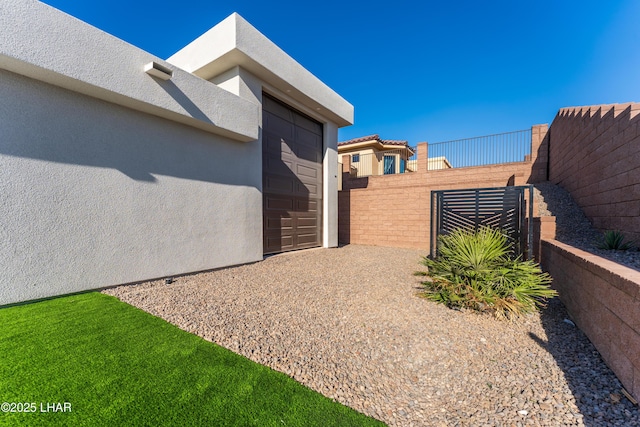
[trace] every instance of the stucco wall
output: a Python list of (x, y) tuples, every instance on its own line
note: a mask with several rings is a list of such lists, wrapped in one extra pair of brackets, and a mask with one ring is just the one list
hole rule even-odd
[[(41, 2), (33, 0), (1, 0), (0, 5), (0, 68), (110, 102), (186, 124), (242, 141), (254, 141), (258, 135), (258, 110), (256, 106), (213, 85), (204, 83), (201, 79), (140, 49)], [(156, 61), (173, 71), (173, 77), (166, 81), (151, 77), (144, 72), (144, 66), (152, 61)]]
[(594, 226), (601, 230), (621, 230), (628, 239), (640, 241), (640, 104), (634, 103), (581, 107), (564, 108), (559, 111), (550, 128), (550, 144), (549, 167), (550, 181), (568, 190)]
[(3, 273), (0, 277), (0, 305), (9, 303), (258, 260), (262, 258), (261, 146), (256, 142), (238, 142), (192, 127), (73, 92), (0, 69), (0, 209), (3, 213), (0, 225), (0, 256)]
[[(0, 206), (4, 215), (0, 221), (0, 255), (3, 274), (0, 278), (0, 305), (32, 299), (249, 262), (262, 259), (262, 201), (261, 96), (265, 90), (324, 124), (324, 189), (323, 246), (337, 246), (337, 128), (353, 123), (353, 107), (235, 13), (167, 62), (37, 0), (7, 0), (0, 3)], [(174, 73), (168, 81), (145, 74), (145, 66), (154, 61)], [(197, 61), (196, 69), (190, 67), (190, 61)]]

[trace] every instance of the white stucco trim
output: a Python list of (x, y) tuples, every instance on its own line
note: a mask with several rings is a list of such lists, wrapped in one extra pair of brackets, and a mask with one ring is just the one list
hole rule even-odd
[[(240, 141), (257, 140), (259, 123), (259, 108), (255, 105), (121, 40), (54, 8), (34, 0), (3, 0), (0, 4), (0, 68), (77, 92), (185, 124)], [(144, 71), (144, 65), (154, 61), (174, 71), (172, 78), (166, 82), (148, 75)]]
[(324, 128), (323, 184), (323, 247), (338, 247), (338, 160), (337, 147), (338, 127), (332, 123), (325, 123)]
[(354, 107), (302, 66), (235, 12), (234, 13), (188, 45), (167, 59), (168, 62), (208, 80), (212, 79), (234, 67), (239, 66), (249, 71), (261, 80), (314, 111), (318, 111), (330, 121), (341, 127), (353, 124)]

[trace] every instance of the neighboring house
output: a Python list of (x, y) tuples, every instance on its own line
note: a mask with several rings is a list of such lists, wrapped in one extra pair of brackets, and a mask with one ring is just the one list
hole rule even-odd
[(262, 260), (264, 254), (304, 248), (337, 246), (337, 129), (353, 123), (353, 107), (235, 13), (165, 61), (36, 0), (3, 0), (0, 4), (0, 186), (0, 266), (0, 305)]
[(339, 156), (350, 155), (352, 173), (356, 176), (385, 175), (402, 173), (415, 171), (417, 165), (415, 160), (411, 160), (415, 153), (415, 149), (409, 146), (407, 141), (397, 140), (381, 140), (378, 134), (361, 137), (338, 143), (338, 152)]
[(428, 170), (433, 170), (448, 169), (452, 168), (452, 166), (445, 156), (440, 156), (438, 157), (428, 158)]

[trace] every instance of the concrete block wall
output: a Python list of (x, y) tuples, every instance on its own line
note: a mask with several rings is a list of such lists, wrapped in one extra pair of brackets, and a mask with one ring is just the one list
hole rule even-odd
[[(545, 217), (533, 217), (533, 235), (532, 239), (533, 255), (535, 262), (540, 263), (541, 261), (541, 244), (543, 240), (553, 240), (556, 236), (556, 216), (547, 216)], [(535, 207), (534, 208), (534, 212), (536, 212)]]
[(640, 272), (556, 241), (542, 239), (542, 266), (554, 279), (553, 286), (558, 290), (560, 298), (566, 307), (571, 318), (587, 336), (626, 389), (638, 400), (640, 400)]
[[(338, 200), (339, 212), (339, 242), (413, 248), (429, 248), (429, 190), (421, 181), (421, 174), (413, 173), (393, 176), (360, 178), (353, 180), (348, 179), (343, 181), (343, 191), (339, 192)], [(353, 188), (354, 185), (363, 185), (367, 188)], [(344, 190), (346, 181), (352, 188)]]
[(549, 180), (564, 187), (569, 192), (596, 228), (603, 230), (621, 230), (628, 239), (640, 241), (640, 104), (635, 103), (562, 108), (550, 126), (549, 169)]
[(427, 171), (428, 143), (418, 144), (418, 171), (412, 173), (354, 178), (349, 176), (349, 156), (343, 156), (343, 187), (339, 194), (339, 242), (344, 243), (364, 244), (422, 249), (428, 250), (430, 246), (431, 198), (431, 191), (483, 187), (499, 187), (509, 185), (519, 185), (546, 180), (546, 163), (541, 166), (538, 162), (546, 160), (547, 125), (537, 125), (532, 127), (532, 157), (527, 161), (515, 163)]
[(528, 183), (533, 183), (546, 181), (548, 178), (548, 161), (549, 139), (549, 126), (546, 124), (532, 126), (532, 144), (531, 167), (530, 173), (528, 179)]

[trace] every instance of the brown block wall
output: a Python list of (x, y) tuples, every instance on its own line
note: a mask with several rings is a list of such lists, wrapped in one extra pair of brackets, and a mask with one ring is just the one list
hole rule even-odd
[(429, 193), (425, 180), (427, 149), (426, 144), (418, 144), (418, 169), (423, 171), (403, 174), (351, 178), (348, 173), (343, 173), (343, 191), (339, 191), (338, 200), (339, 229), (338, 236), (340, 243), (349, 243), (412, 248), (429, 248)]
[(527, 181), (527, 183), (534, 183), (543, 182), (548, 180), (548, 169), (549, 131), (549, 126), (546, 124), (532, 126), (532, 150), (531, 167)]
[[(533, 217), (533, 234), (532, 238), (533, 256), (535, 262), (540, 263), (541, 261), (541, 245), (543, 240), (554, 240), (556, 236), (556, 216), (547, 216), (545, 217)], [(534, 206), (534, 213), (536, 208)]]
[(553, 240), (542, 240), (542, 268), (553, 276), (553, 287), (558, 290), (560, 298), (566, 307), (573, 321), (585, 333), (628, 392), (640, 401), (640, 272)]
[(352, 178), (348, 174), (348, 156), (343, 156), (343, 190), (339, 192), (338, 200), (339, 230), (339, 242), (346, 243), (415, 248), (428, 250), (430, 246), (431, 190), (441, 190), (519, 185), (546, 179), (546, 143), (547, 125), (537, 125), (532, 127), (532, 158), (527, 161), (505, 164), (427, 171), (428, 144), (424, 143), (418, 144), (418, 171), (412, 173)]
[(550, 181), (563, 187), (570, 193), (596, 228), (602, 230), (621, 230), (628, 239), (640, 241), (640, 104), (630, 103), (586, 107), (564, 108), (559, 111), (549, 130), (549, 175)]

